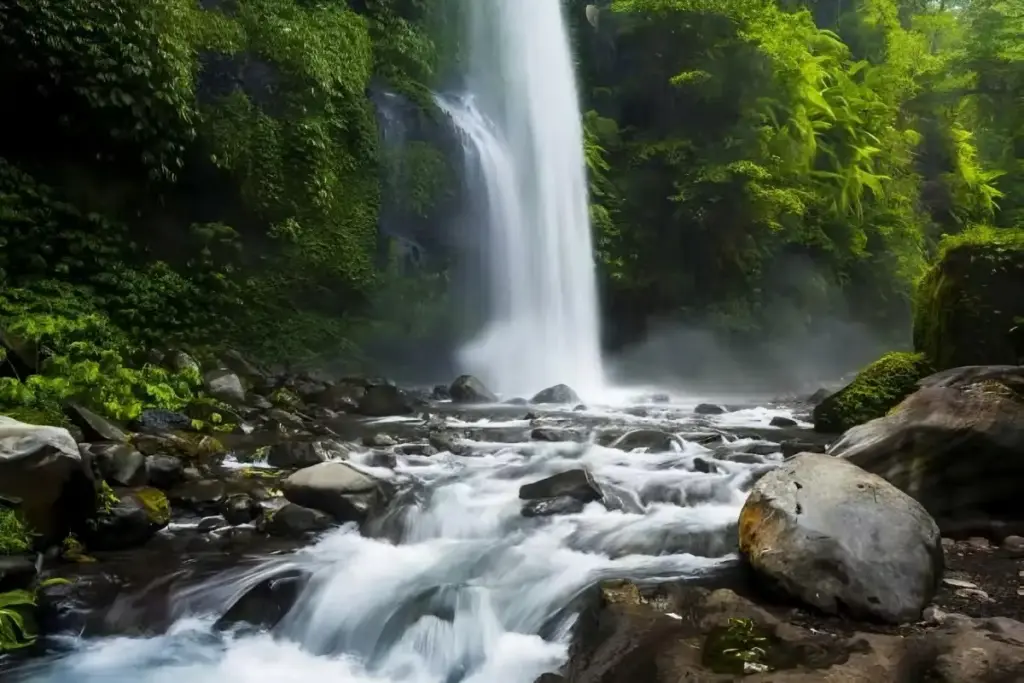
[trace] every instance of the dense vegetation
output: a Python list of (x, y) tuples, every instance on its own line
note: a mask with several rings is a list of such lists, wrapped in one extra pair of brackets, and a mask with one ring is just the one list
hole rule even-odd
[[(115, 417), (131, 418), (144, 404), (175, 408), (191, 401), (200, 383), (193, 370), (146, 364), (152, 348), (237, 349), (272, 362), (299, 362), (320, 356), (370, 369), (370, 351), (423, 342), (448, 330), (444, 241), (435, 239), (440, 258), (410, 271), (380, 235), (384, 205), (424, 233), (441, 231), (456, 193), (455, 158), (429, 131), (445, 128), (428, 95), (459, 57), (448, 1), (418, 0), (0, 0), (0, 108), (8, 132), (0, 142), (0, 349), (19, 350), (20, 364), (0, 357), (0, 406), (29, 418), (51, 414), (60, 401), (73, 395)], [(618, 0), (602, 2), (596, 27), (585, 20), (586, 0), (566, 0), (580, 61), (593, 206), (607, 309), (624, 339), (639, 336), (652, 316), (698, 324), (741, 340), (812, 330), (823, 320), (840, 315), (904, 337), (914, 289), (943, 234), (1024, 226), (1024, 16), (1014, 0)], [(383, 145), (372, 93), (385, 88), (415, 109), (417, 135), (395, 150)]]
[(613, 305), (623, 314), (662, 314), (740, 336), (808, 330), (826, 316), (844, 316), (904, 337), (914, 285), (942, 235), (978, 225), (1006, 228), (1024, 223), (1024, 117), (1024, 15), (1019, 4), (1005, 0), (617, 0), (602, 7), (596, 29), (584, 23), (582, 0), (576, 2), (587, 95), (588, 149), (602, 249)]

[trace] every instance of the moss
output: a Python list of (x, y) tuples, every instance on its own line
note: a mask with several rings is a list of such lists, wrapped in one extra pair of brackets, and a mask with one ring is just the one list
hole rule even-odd
[(0, 555), (9, 555), (27, 552), (31, 547), (31, 541), (27, 528), (17, 511), (9, 508), (0, 508)]
[(976, 364), (1015, 364), (1024, 359), (1024, 345), (1021, 341), (1017, 321), (1024, 312), (1024, 230), (977, 227), (956, 235), (946, 236), (940, 244), (938, 260), (918, 281), (914, 304), (914, 348), (926, 355), (937, 370)]
[(850, 384), (826, 399), (814, 409), (814, 424), (817, 431), (836, 433), (843, 432), (852, 427), (883, 416), (907, 396), (914, 391), (918, 381), (933, 372), (932, 366), (923, 353), (893, 352), (884, 356), (862, 370)]
[(155, 525), (163, 526), (169, 523), (171, 515), (170, 504), (165, 494), (157, 489), (150, 487), (145, 487), (133, 491), (133, 495), (143, 507), (150, 519)]

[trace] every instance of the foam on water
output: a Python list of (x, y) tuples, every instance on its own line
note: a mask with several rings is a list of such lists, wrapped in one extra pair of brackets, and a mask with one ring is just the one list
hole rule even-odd
[[(752, 466), (717, 460), (718, 474), (696, 472), (693, 458), (709, 453), (706, 447), (686, 441), (664, 453), (631, 452), (589, 443), (471, 442), (474, 455), (399, 456), (396, 469), (364, 468), (390, 479), (417, 502), (393, 507), (378, 523), (387, 530), (375, 538), (364, 536), (351, 526), (328, 533), (315, 544), (293, 554), (269, 559), (256, 569), (236, 570), (179, 593), (174, 600), (178, 619), (169, 633), (153, 638), (112, 638), (79, 643), (72, 653), (21, 673), (12, 680), (60, 683), (222, 683), (226, 680), (242, 683), (336, 680), (354, 683), (531, 683), (541, 672), (556, 670), (566, 655), (567, 639), (575, 618), (575, 598), (603, 578), (665, 579), (698, 575), (734, 562), (732, 529), (752, 478)], [(270, 634), (223, 634), (211, 629), (212, 621), (258, 581), (298, 567), (312, 577), (292, 609)], [(580, 513), (544, 518), (523, 518), (518, 494), (520, 486), (581, 465), (589, 469), (615, 505), (589, 504)], [(463, 423), (488, 430), (509, 425), (462, 419)]]

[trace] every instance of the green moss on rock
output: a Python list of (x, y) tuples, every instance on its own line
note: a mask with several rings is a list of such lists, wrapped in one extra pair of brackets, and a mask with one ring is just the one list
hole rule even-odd
[(839, 433), (857, 425), (885, 415), (914, 390), (918, 381), (933, 371), (928, 359), (922, 353), (893, 352), (884, 356), (862, 370), (851, 383), (826, 399), (814, 409), (814, 426), (817, 431)]
[(153, 524), (161, 527), (169, 523), (171, 515), (170, 504), (165, 494), (157, 489), (150, 487), (145, 487), (135, 490), (132, 494), (143, 507)]
[(915, 300), (914, 349), (925, 354), (937, 370), (970, 365), (1015, 364), (1024, 361), (1024, 328), (1019, 322), (1024, 315), (1024, 230), (977, 227), (955, 236), (948, 236), (941, 242), (939, 257), (918, 283)]
[(24, 590), (14, 590), (0, 594), (0, 652), (5, 652), (19, 650), (32, 646), (38, 640), (38, 625), (36, 617), (37, 605), (35, 592)]

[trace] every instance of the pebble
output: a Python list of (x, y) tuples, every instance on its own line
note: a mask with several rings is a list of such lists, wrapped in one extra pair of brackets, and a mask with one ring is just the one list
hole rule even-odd
[(991, 545), (988, 539), (981, 537), (972, 537), (967, 540), (967, 543), (971, 548), (979, 550), (987, 550), (991, 549)]
[(967, 589), (976, 589), (978, 588), (977, 584), (963, 580), (951, 578), (943, 578), (943, 584), (956, 588)]
[(922, 622), (929, 624), (941, 625), (946, 620), (948, 615), (942, 609), (935, 605), (929, 605), (922, 613)]
[(991, 601), (991, 599), (985, 591), (975, 588), (962, 588), (955, 591), (954, 596), (967, 599), (976, 599), (982, 601)]
[(1013, 555), (1017, 555), (1024, 556), (1024, 537), (1012, 535), (1005, 538), (1002, 544), (1002, 548)]

